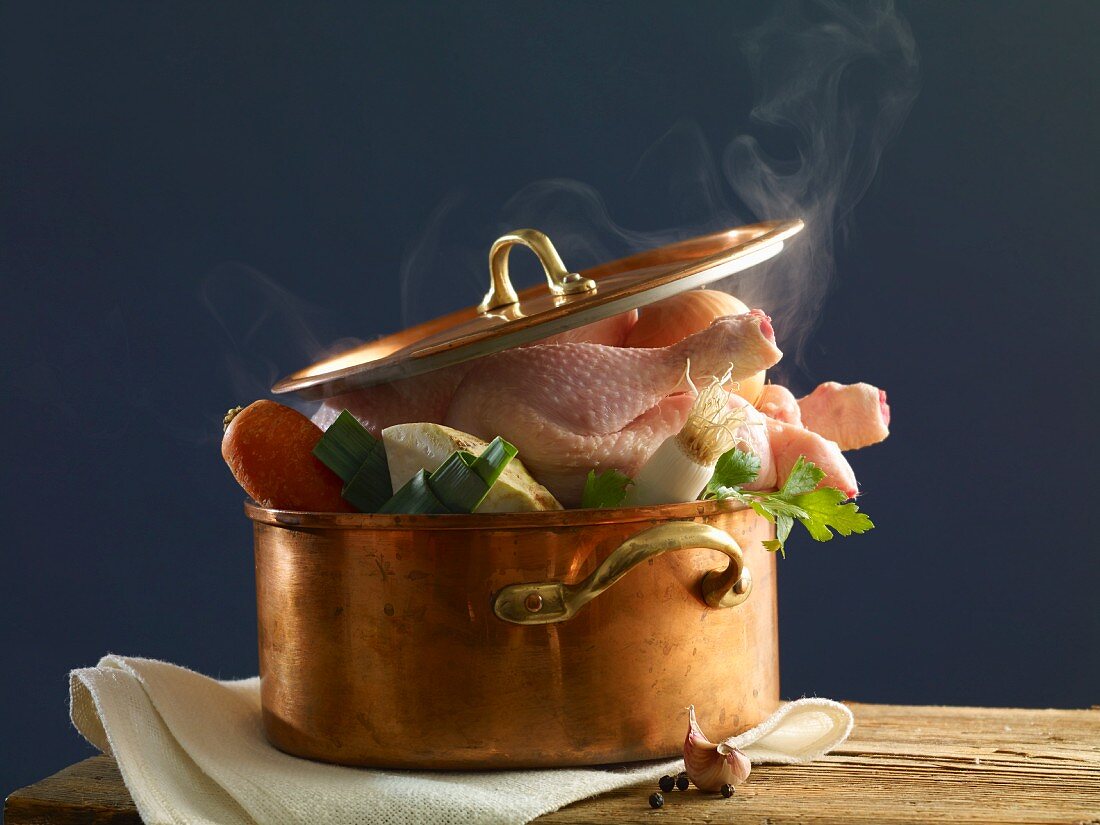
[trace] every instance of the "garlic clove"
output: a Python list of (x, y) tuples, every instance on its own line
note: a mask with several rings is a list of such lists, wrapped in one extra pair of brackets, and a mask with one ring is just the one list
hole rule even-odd
[(700, 790), (718, 792), (724, 784), (739, 785), (747, 779), (751, 771), (751, 763), (742, 751), (725, 744), (716, 744), (707, 739), (698, 726), (693, 705), (688, 707), (689, 719), (689, 727), (684, 745), (684, 757), (685, 769), (691, 782)]
[(732, 773), (732, 777), (728, 782), (733, 785), (740, 785), (747, 780), (751, 772), (751, 760), (740, 750), (723, 743), (718, 745), (718, 753), (723, 756)]

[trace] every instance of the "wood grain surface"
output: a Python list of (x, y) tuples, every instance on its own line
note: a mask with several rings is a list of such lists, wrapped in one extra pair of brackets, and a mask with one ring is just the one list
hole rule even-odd
[[(759, 766), (731, 800), (693, 790), (667, 793), (663, 809), (651, 810), (646, 799), (656, 788), (646, 783), (574, 804), (539, 819), (539, 823), (589, 823), (601, 821), (629, 823), (713, 823), (717, 822), (786, 823), (1066, 823), (1100, 825), (1100, 710), (1037, 710), (866, 705), (852, 704), (857, 723), (852, 738), (834, 754), (805, 766)], [(11, 825), (70, 825), (74, 823), (136, 823), (141, 822), (111, 758), (91, 758), (10, 795), (5, 805), (5, 821)]]

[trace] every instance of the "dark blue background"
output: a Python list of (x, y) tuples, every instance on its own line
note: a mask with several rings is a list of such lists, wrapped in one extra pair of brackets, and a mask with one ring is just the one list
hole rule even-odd
[[(407, 321), (476, 300), (483, 286), (472, 278), (511, 194), (539, 178), (574, 177), (599, 189), (616, 221), (641, 230), (675, 225), (681, 215), (650, 186), (639, 197), (635, 165), (669, 128), (686, 119), (716, 152), (745, 127), (753, 90), (733, 37), (766, 11), (750, 3), (533, 3), (430, 5), (53, 4), (7, 2), (0, 13), (2, 168), (0, 179), (3, 574), (0, 608), (5, 663), (0, 685), (0, 788), (6, 792), (90, 753), (67, 721), (66, 672), (109, 651), (163, 658), (224, 678), (256, 672), (251, 540), (238, 489), (218, 456), (219, 417), (341, 335), (368, 337), (403, 325), (399, 271), (441, 206), (440, 245), (413, 259)], [(888, 388), (896, 416), (890, 441), (853, 457), (877, 531), (826, 546), (797, 539), (781, 566), (783, 692), (870, 701), (1073, 707), (1100, 702), (1100, 620), (1095, 529), (1097, 294), (1098, 3), (926, 2), (905, 7), (921, 53), (922, 91), (838, 254), (838, 279), (796, 380), (867, 380)]]

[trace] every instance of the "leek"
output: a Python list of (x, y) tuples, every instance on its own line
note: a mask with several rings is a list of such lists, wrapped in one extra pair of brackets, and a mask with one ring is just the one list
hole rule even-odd
[(361, 512), (374, 513), (393, 495), (384, 443), (376, 438), (348, 411), (344, 409), (324, 433), (312, 451), (313, 455), (346, 483), (340, 495)]
[[(398, 490), (422, 467), (430, 474), (439, 468), (457, 449), (479, 456), (491, 448), (488, 443), (472, 435), (439, 424), (421, 422), (393, 425), (382, 430), (381, 437), (385, 447), (392, 489)], [(475, 513), (559, 510), (563, 508), (548, 490), (534, 479), (517, 456), (504, 467)], [(505, 449), (503, 441), (499, 447), (494, 446), (492, 450)]]
[(377, 512), (394, 513), (471, 513), (480, 505), (505, 468), (519, 452), (512, 445), (498, 436), (479, 457), (462, 450), (453, 451), (441, 466), (429, 475), (422, 468)]
[(404, 486), (379, 508), (378, 513), (394, 513), (413, 514), (430, 513), (434, 514), (451, 512), (435, 495), (431, 488), (426, 471), (420, 469)]
[(358, 470), (347, 482), (341, 492), (342, 497), (361, 512), (368, 513), (377, 512), (393, 495), (384, 446), (380, 440), (375, 439)]
[(680, 431), (663, 442), (635, 476), (624, 501), (625, 506), (641, 506), (692, 501), (696, 499), (712, 477), (717, 460), (737, 444), (736, 430), (744, 423), (745, 417), (741, 409), (729, 410), (729, 400), (732, 393), (723, 387), (731, 375), (728, 371), (724, 376), (714, 378), (698, 395), (689, 412), (688, 419)]
[(474, 462), (472, 468), (484, 482), (488, 489), (492, 487), (509, 464), (518, 454), (517, 448), (499, 436), (497, 436)]
[(456, 451), (436, 470), (428, 478), (428, 484), (434, 494), (450, 512), (463, 513), (471, 512), (489, 491), (483, 479), (472, 468), (476, 458), (472, 454)]
[[(352, 479), (360, 470), (367, 458), (376, 450), (380, 443), (350, 412), (344, 409), (324, 433), (313, 450), (313, 455), (323, 463), (346, 483), (350, 483)], [(383, 449), (381, 457), (385, 463), (385, 454)]]

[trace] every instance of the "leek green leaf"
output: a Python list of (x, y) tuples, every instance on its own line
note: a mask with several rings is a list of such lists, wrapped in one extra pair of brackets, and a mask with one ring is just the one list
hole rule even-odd
[[(364, 462), (380, 443), (350, 412), (344, 409), (324, 433), (313, 450), (313, 454), (347, 484), (358, 473)], [(385, 462), (384, 449), (381, 453), (381, 461)]]
[(441, 514), (451, 512), (435, 495), (428, 482), (428, 475), (425, 470), (420, 470), (377, 511), (381, 513), (424, 514)]
[(342, 491), (342, 497), (362, 513), (376, 513), (393, 495), (384, 447), (380, 440), (374, 439), (359, 469), (348, 481)]
[(498, 435), (473, 462), (472, 468), (482, 479), (489, 488), (493, 486), (509, 464), (518, 454), (518, 449)]
[[(510, 453), (515, 449), (502, 438), (499, 444), (490, 445), (475, 436), (441, 425), (421, 422), (394, 425), (383, 430), (382, 436), (387, 456), (391, 482), (394, 489), (400, 489), (419, 469), (424, 469), (430, 474), (439, 468), (456, 450), (480, 456), (492, 447), (494, 452)], [(560, 510), (561, 506), (549, 491), (532, 477), (517, 456), (503, 466), (484, 500), (476, 509), (477, 513)], [(475, 465), (475, 471), (484, 472), (485, 464)], [(491, 456), (486, 459), (486, 464), (496, 461)], [(490, 481), (491, 474), (482, 477)]]

